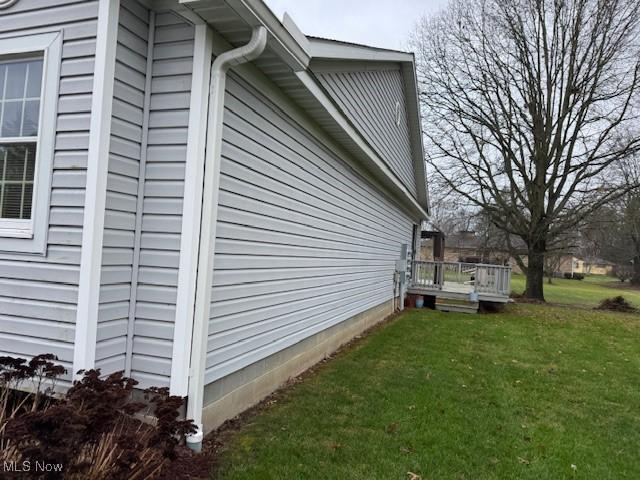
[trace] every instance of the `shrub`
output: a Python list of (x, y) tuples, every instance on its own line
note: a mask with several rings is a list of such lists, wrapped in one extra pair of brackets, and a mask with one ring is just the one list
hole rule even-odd
[(585, 278), (584, 274), (579, 273), (575, 273), (565, 272), (564, 275), (563, 275), (565, 279), (569, 279), (582, 280)]
[(595, 308), (598, 310), (606, 310), (620, 312), (629, 313), (633, 313), (639, 311), (637, 309), (627, 302), (625, 298), (621, 296), (616, 296), (616, 297), (603, 300), (598, 307)]
[[(6, 356), (0, 357), (0, 452), (6, 451), (9, 447), (5, 434), (7, 424), (19, 415), (47, 407), (59, 376), (65, 373), (65, 369), (61, 366), (54, 363), (58, 358), (51, 354), (36, 355), (28, 363), (25, 359)], [(22, 393), (17, 390), (26, 382), (32, 382), (35, 393), (31, 394)], [(48, 380), (47, 385), (43, 392), (44, 380)]]
[(633, 276), (633, 265), (622, 265), (618, 264), (613, 267), (612, 274), (617, 278), (623, 283), (628, 280), (631, 280)]
[[(63, 472), (49, 472), (45, 478), (84, 479), (145, 479), (156, 478), (180, 452), (181, 459), (191, 454), (181, 443), (185, 436), (196, 431), (192, 420), (179, 420), (179, 411), (183, 401), (182, 397), (171, 396), (167, 388), (151, 388), (145, 391), (146, 403), (132, 401), (132, 393), (137, 382), (119, 372), (102, 377), (99, 370), (80, 371), (82, 378), (74, 383), (65, 394), (56, 398), (52, 396), (52, 385), (66, 371), (53, 363), (57, 359), (52, 355), (40, 355), (29, 362), (11, 357), (0, 357), (0, 438), (2, 448), (0, 462), (30, 462), (31, 466), (37, 462), (63, 466)], [(34, 383), (34, 394), (22, 393), (15, 390), (28, 380)], [(157, 420), (153, 425), (141, 422), (135, 415), (153, 413)]]

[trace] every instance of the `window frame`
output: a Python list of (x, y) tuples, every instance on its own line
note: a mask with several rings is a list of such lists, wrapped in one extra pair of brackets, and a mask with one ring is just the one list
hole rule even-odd
[(34, 172), (31, 219), (0, 219), (0, 252), (38, 253), (44, 255), (46, 251), (46, 243), (49, 224), (48, 220), (56, 129), (56, 124), (62, 48), (62, 33), (57, 31), (43, 33), (25, 34), (18, 36), (0, 37), (0, 60), (4, 57), (40, 56), (43, 61), (38, 128), (38, 133), (35, 137), (35, 147), (36, 151)]

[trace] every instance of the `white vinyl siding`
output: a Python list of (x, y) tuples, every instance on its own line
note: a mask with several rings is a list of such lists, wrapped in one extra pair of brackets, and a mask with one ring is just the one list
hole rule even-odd
[(221, 183), (206, 378), (209, 383), (264, 358), (314, 334), (392, 298), (395, 261), (399, 258), (402, 244), (411, 245), (413, 223), (409, 216), (348, 160), (339, 158), (280, 112), (281, 105), (275, 106), (236, 77), (231, 77), (227, 87)]
[(139, 170), (140, 166), (147, 59), (147, 46), (149, 31), (149, 11), (136, 0), (121, 0), (117, 41), (110, 151), (109, 157), (102, 264), (102, 271), (96, 352), (96, 366), (106, 373), (125, 369), (127, 336), (133, 267)]
[(166, 13), (157, 15), (156, 22), (146, 167), (140, 257), (133, 343), (132, 376), (140, 382), (140, 386), (168, 386), (170, 380), (173, 332), (176, 305), (185, 163), (190, 99), (191, 77), (193, 59), (194, 27), (175, 15)]
[(413, 195), (416, 195), (416, 181), (414, 172), (402, 74), (399, 67), (374, 69), (363, 71), (338, 71), (314, 72), (322, 85), (349, 119)]
[(30, 356), (42, 353), (53, 353), (59, 356), (65, 366), (71, 370), (76, 312), (87, 156), (88, 136), (96, 34), (97, 2), (22, 0), (8, 9), (0, 11), (0, 36), (24, 35), (34, 29), (44, 29), (48, 32), (61, 31), (63, 38), (57, 109), (57, 117), (51, 127), (55, 132), (55, 141), (48, 221), (46, 251), (44, 255), (0, 254), (0, 355), (21, 355)]

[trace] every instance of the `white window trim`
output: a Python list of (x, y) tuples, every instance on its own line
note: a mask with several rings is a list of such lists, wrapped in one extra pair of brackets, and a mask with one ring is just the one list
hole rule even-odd
[(0, 57), (7, 55), (34, 54), (43, 54), (43, 73), (38, 134), (36, 142), (36, 153), (32, 205), (31, 220), (0, 219), (0, 252), (17, 253), (27, 253), (44, 255), (46, 251), (46, 243), (49, 224), (48, 220), (54, 151), (60, 70), (62, 47), (62, 33), (60, 31), (0, 38)]

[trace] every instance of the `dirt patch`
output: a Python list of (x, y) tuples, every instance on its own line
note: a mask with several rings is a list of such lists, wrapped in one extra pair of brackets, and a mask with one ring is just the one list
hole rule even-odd
[(510, 295), (510, 298), (514, 300), (517, 303), (530, 304), (534, 304), (543, 305), (548, 304), (544, 301), (536, 299), (532, 299), (525, 296), (524, 293), (517, 293), (512, 291)]
[(638, 309), (634, 307), (629, 303), (621, 296), (617, 296), (615, 297), (606, 299), (601, 302), (599, 306), (594, 309), (598, 310), (602, 310), (618, 312), (627, 313), (634, 313), (638, 312)]
[(479, 305), (478, 313), (483, 314), (496, 314), (504, 312), (506, 303), (501, 303), (481, 301), (480, 300)]

